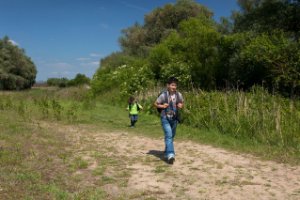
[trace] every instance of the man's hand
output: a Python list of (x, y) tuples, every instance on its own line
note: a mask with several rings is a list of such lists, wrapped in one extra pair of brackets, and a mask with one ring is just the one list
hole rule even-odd
[(167, 103), (161, 104), (157, 104), (159, 103), (155, 102), (154, 105), (156, 108), (165, 109), (169, 107), (169, 104)]
[(161, 104), (161, 108), (165, 109), (169, 107), (169, 105), (170, 104), (166, 103), (162, 105)]
[(182, 109), (183, 107), (183, 103), (178, 103), (177, 106), (178, 108)]

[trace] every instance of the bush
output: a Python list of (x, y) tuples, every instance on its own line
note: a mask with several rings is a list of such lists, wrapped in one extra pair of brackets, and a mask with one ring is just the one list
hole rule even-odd
[(99, 70), (94, 76), (92, 82), (92, 89), (95, 94), (99, 94), (116, 88), (120, 89), (122, 95), (127, 96), (135, 94), (139, 92), (143, 92), (148, 86), (152, 85), (153, 81), (153, 74), (148, 65), (146, 60), (139, 59), (135, 59), (123, 65), (118, 67), (114, 70), (107, 69)]
[(289, 95), (294, 92), (300, 94), (300, 74), (300, 48), (281, 31), (275, 31), (269, 34), (262, 34), (255, 37), (241, 49), (237, 57), (234, 58), (232, 64), (234, 67), (235, 81), (240, 80), (243, 84), (242, 86), (247, 89), (257, 84), (263, 84), (269, 91), (273, 91), (275, 89), (284, 95)]

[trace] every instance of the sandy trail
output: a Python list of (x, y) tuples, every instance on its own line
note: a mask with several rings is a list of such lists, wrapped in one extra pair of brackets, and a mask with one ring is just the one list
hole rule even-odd
[[(90, 156), (91, 152), (100, 151), (107, 156), (122, 163), (122, 170), (129, 174), (127, 184), (121, 188), (115, 183), (104, 185), (104, 189), (110, 195), (110, 199), (114, 199), (119, 195), (125, 194), (129, 195), (124, 199), (143, 199), (143, 196), (150, 196), (154, 199), (252, 199), (300, 199), (300, 166), (292, 166), (269, 161), (262, 161), (250, 155), (239, 154), (209, 146), (187, 141), (175, 141), (176, 157), (176, 162), (172, 166), (167, 164), (162, 160), (163, 138), (159, 139), (154, 139), (142, 136), (135, 135), (124, 132), (112, 132), (108, 133), (103, 131), (93, 130), (83, 126), (67, 126), (59, 128), (74, 145), (74, 153), (82, 155), (89, 160), (90, 165), (88, 169), (92, 170), (97, 168), (102, 163), (98, 163)], [(112, 175), (116, 172), (116, 168), (112, 168), (107, 173)]]

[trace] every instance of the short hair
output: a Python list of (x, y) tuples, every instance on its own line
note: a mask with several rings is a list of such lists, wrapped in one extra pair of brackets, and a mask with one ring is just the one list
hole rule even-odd
[(135, 100), (136, 99), (132, 96), (130, 96), (128, 100), (129, 105), (130, 104), (133, 104)]
[(178, 79), (175, 77), (169, 77), (168, 81), (167, 79), (167, 84), (171, 84), (174, 83), (178, 84)]

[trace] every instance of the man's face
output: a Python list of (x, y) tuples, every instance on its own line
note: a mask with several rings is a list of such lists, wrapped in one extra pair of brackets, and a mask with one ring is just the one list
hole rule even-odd
[(177, 86), (177, 84), (176, 83), (172, 83), (167, 85), (169, 91), (172, 92), (176, 92)]

